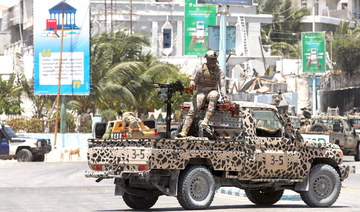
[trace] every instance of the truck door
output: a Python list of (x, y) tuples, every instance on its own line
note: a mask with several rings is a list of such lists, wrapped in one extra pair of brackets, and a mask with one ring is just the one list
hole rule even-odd
[(357, 137), (352, 130), (351, 124), (350, 124), (349, 120), (344, 120), (344, 127), (345, 141), (344, 148), (347, 149), (353, 150), (355, 154), (357, 143)]
[(289, 170), (294, 170), (289, 168), (290, 166), (293, 168), (300, 158), (299, 154), (295, 151), (295, 147), (291, 140), (285, 137), (285, 128), (282, 124), (281, 119), (275, 111), (269, 110), (255, 110), (253, 111), (255, 122), (255, 139), (256, 144), (255, 151), (255, 159), (259, 167), (259, 178), (281, 178), (294, 177)]
[(2, 129), (0, 129), (0, 155), (9, 155), (9, 141), (5, 136)]

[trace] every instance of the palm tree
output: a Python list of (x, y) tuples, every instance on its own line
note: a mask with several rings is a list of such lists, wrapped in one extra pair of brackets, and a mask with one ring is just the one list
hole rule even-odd
[(47, 119), (50, 119), (51, 113), (51, 109), (52, 107), (53, 109), (56, 98), (56, 96), (35, 96), (34, 93), (34, 79), (27, 80), (24, 73), (23, 66), (24, 68), (23, 59), (23, 55), (17, 52), (14, 56), (15, 70), (17, 77), (17, 79), (20, 85), (16, 90), (20, 95), (20, 93), (24, 93), (26, 97), (30, 99), (33, 103), (34, 107), (34, 117), (39, 119), (47, 115)]
[(305, 7), (299, 7), (295, 5), (293, 1), (289, 0), (264, 0), (259, 2), (258, 12), (261, 13), (273, 14), (273, 20), (272, 24), (263, 24), (261, 31), (262, 37), (262, 42), (265, 44), (272, 45), (272, 55), (278, 53), (283, 56), (287, 58), (296, 58), (299, 56), (297, 51), (298, 47), (298, 39), (299, 33), (303, 30), (300, 22), (303, 17), (309, 14), (309, 10)]

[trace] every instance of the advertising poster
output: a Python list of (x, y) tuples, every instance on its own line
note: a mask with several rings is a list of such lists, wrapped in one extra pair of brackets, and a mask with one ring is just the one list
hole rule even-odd
[[(61, 80), (60, 94), (69, 95), (88, 95), (90, 92), (90, 64), (89, 20), (89, 0), (66, 0), (65, 4), (63, 42)], [(58, 92), (58, 84), (61, 46), (62, 24), (63, 0), (33, 0), (34, 14), (34, 91), (35, 95), (56, 95)]]
[(216, 5), (206, 5), (196, 4), (196, 0), (185, 0), (185, 12), (184, 16), (185, 18), (185, 25), (184, 23), (185, 28), (184, 33), (185, 31), (185, 55), (204, 55), (208, 50), (208, 25), (216, 25)]
[(302, 34), (302, 42), (303, 72), (306, 73), (310, 73), (325, 72), (326, 67), (325, 60), (325, 50), (326, 52), (325, 43), (325, 32), (305, 32), (303, 33)]
[[(234, 26), (227, 26), (226, 33), (226, 54), (235, 54), (236, 45), (236, 27)], [(211, 50), (219, 51), (220, 30), (220, 27), (218, 26), (209, 26), (208, 32), (209, 48)]]
[(197, 0), (198, 2), (198, 4), (216, 4), (233, 5), (248, 6), (252, 6), (253, 5), (253, 1), (251, 0)]

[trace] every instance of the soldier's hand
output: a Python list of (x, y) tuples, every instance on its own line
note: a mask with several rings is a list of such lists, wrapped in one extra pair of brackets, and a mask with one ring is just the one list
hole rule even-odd
[(227, 103), (228, 101), (229, 103), (229, 99), (226, 97), (224, 97), (223, 100), (223, 102)]
[(191, 81), (189, 85), (189, 87), (193, 88), (194, 90), (195, 86), (195, 82)]

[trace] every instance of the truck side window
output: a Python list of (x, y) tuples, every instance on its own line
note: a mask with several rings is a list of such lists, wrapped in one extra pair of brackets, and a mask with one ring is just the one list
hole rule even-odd
[(0, 130), (0, 141), (4, 138), (6, 138), (1, 128)]
[(351, 129), (350, 124), (348, 120), (344, 120), (344, 125), (345, 131), (351, 131)]
[(281, 133), (282, 126), (280, 121), (277, 115), (272, 111), (253, 111), (256, 127), (256, 135), (260, 137), (281, 137), (282, 135), (282, 131)]

